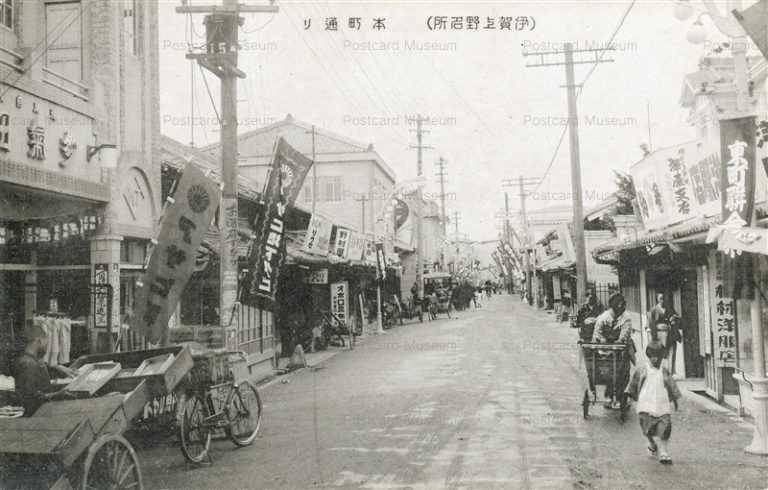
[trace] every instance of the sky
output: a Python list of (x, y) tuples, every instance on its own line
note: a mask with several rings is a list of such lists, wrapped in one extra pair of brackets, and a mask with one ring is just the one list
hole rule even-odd
[[(316, 0), (279, 2), (279, 14), (244, 14), (239, 65), (248, 76), (238, 84), (239, 125), (242, 133), (280, 120), (288, 115), (364, 143), (370, 143), (402, 180), (416, 176), (415, 133), (407, 117), (419, 114), (430, 118), (425, 137), (424, 172), (429, 180), (427, 192), (439, 193), (436, 162), (440, 156), (447, 161), (447, 213), (460, 212), (459, 232), (477, 240), (493, 239), (499, 234), (497, 214), (504, 209), (504, 191), (508, 191), (512, 213), (519, 209), (518, 189), (502, 187), (503, 179), (543, 178), (541, 185), (530, 189), (529, 209), (570, 204), (570, 164), (568, 135), (552, 161), (567, 115), (564, 66), (526, 68), (526, 64), (541, 60), (522, 52), (562, 50), (563, 43), (571, 41), (576, 49), (604, 48), (632, 1), (618, 0), (595, 2), (569, 0), (526, 2), (392, 2)], [(697, 47), (685, 39), (690, 22), (681, 22), (674, 18), (672, 0), (638, 1), (634, 5), (614, 39), (613, 50), (600, 55), (611, 62), (575, 65), (575, 81), (580, 85), (593, 67), (578, 98), (580, 155), (585, 209), (594, 205), (615, 190), (611, 169), (626, 170), (641, 157), (641, 143), (658, 148), (693, 139), (694, 131), (687, 122), (687, 111), (679, 106), (684, 74), (696, 71), (699, 57), (714, 46), (717, 30), (704, 18), (711, 40)], [(201, 146), (218, 141), (218, 126), (211, 99), (219, 108), (219, 81), (209, 73), (205, 76), (185, 58), (189, 41), (198, 46), (204, 42), (203, 15), (179, 15), (173, 10), (181, 2), (160, 0), (160, 64), (161, 120), (163, 133), (184, 142)], [(521, 30), (499, 30), (499, 17), (527, 17), (530, 25)], [(451, 28), (451, 17), (480, 16), (479, 30)], [(429, 30), (435, 17), (448, 17), (447, 30)], [(325, 30), (326, 18), (337, 18), (338, 32)], [(360, 17), (360, 30), (348, 28), (349, 17)], [(376, 18), (384, 19), (385, 29), (373, 29)], [(484, 29), (488, 17), (495, 18), (495, 29)], [(562, 55), (546, 56), (545, 62), (563, 61)], [(576, 59), (594, 58), (594, 54), (582, 53)], [(191, 5), (209, 3), (204, 0), (190, 0)], [(197, 119), (191, 125), (192, 109)]]

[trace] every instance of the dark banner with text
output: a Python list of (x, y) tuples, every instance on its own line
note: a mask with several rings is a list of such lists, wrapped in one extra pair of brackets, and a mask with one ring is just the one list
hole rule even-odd
[(284, 139), (280, 138), (277, 143), (271, 169), (263, 195), (264, 204), (260, 214), (256, 219), (255, 236), (250, 248), (249, 263), (249, 271), (245, 278), (244, 285), (241, 289), (241, 303), (257, 305), (261, 301), (274, 302), (280, 269), (285, 259), (285, 221), (287, 208), (294, 203), (312, 164), (311, 160), (290, 146)]

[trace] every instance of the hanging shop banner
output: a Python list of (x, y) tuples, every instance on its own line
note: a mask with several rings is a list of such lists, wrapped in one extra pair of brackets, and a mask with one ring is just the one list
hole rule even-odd
[(410, 214), (409, 207), (407, 202), (399, 198), (395, 198), (394, 201), (395, 230), (399, 230), (405, 223), (407, 221)]
[(349, 260), (358, 261), (362, 260), (366, 251), (367, 243), (364, 235), (354, 231), (350, 231), (350, 233), (347, 251), (347, 257)]
[(377, 277), (378, 280), (382, 281), (386, 280), (386, 259), (383, 242), (376, 242), (375, 246)]
[(637, 211), (647, 231), (658, 230), (689, 219), (715, 216), (719, 214), (721, 198), (720, 187), (721, 172), (720, 168), (721, 154), (714, 142), (698, 140), (655, 151), (631, 167), (630, 172), (635, 187), (637, 199)]
[(345, 228), (337, 227), (336, 230), (336, 234), (333, 249), (333, 254), (341, 258), (346, 258), (349, 246), (350, 235), (351, 231)]
[(736, 327), (736, 308), (734, 299), (727, 296), (725, 285), (725, 261), (729, 260), (723, 254), (712, 252), (709, 257), (710, 265), (710, 298), (715, 299), (711, 303), (711, 312), (713, 340), (716, 354), (716, 364), (720, 367), (735, 367), (737, 358)]
[(150, 258), (148, 267), (136, 294), (134, 322), (133, 327), (151, 342), (156, 343), (162, 339), (168, 326), (169, 317), (175, 309), (181, 295), (194, 270), (197, 251), (214, 217), (220, 198), (218, 185), (190, 163), (184, 170), (174, 194), (174, 201), (165, 211), (157, 241)]
[(347, 280), (331, 284), (331, 312), (342, 321), (346, 326), (348, 319), (348, 301), (349, 289)]
[(249, 260), (250, 266), (244, 282), (246, 286), (241, 289), (241, 303), (257, 306), (259, 298), (269, 302), (274, 302), (280, 268), (285, 258), (285, 215), (288, 207), (293, 205), (313, 162), (291, 147), (282, 137), (277, 142), (271, 170), (263, 194), (264, 204), (263, 209), (255, 221), (255, 235), (251, 244)]
[(313, 214), (306, 232), (305, 239), (303, 244), (301, 250), (307, 253), (322, 256), (327, 256), (329, 251), (329, 245), (333, 226), (331, 221), (324, 218), (316, 214)]
[(741, 118), (720, 120), (721, 148), (721, 158), (723, 163), (721, 167), (721, 192), (722, 214), (723, 223), (730, 227), (751, 225), (755, 193), (755, 166), (756, 150), (755, 145), (756, 123), (755, 116)]
[(768, 120), (762, 120), (757, 123), (756, 142), (756, 152), (757, 162), (762, 164), (764, 170), (767, 176), (768, 174)]
[(328, 275), (329, 271), (326, 267), (322, 269), (315, 269), (311, 271), (306, 277), (305, 282), (308, 284), (328, 284)]

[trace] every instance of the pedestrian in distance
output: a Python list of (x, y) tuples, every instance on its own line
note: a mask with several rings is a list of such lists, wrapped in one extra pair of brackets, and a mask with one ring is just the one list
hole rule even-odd
[(653, 457), (658, 456), (659, 462), (663, 464), (673, 464), (669, 451), (669, 443), (672, 427), (670, 404), (677, 411), (681, 394), (669, 371), (661, 365), (666, 349), (659, 341), (653, 341), (648, 344), (646, 351), (648, 362), (646, 366), (641, 366), (636, 369), (626, 390), (629, 396), (637, 402), (637, 409), (641, 431), (648, 441), (648, 452)]

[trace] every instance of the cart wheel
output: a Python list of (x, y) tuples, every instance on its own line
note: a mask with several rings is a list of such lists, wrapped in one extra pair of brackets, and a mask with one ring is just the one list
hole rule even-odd
[(121, 489), (144, 489), (138, 460), (135, 452), (131, 445), (122, 437), (118, 435), (111, 434), (102, 436), (94, 443), (90, 447), (83, 467), (82, 490)]
[(590, 399), (589, 392), (588, 390), (585, 390), (583, 400), (582, 402), (583, 416), (584, 419), (587, 419), (589, 414)]
[(178, 418), (179, 432), (182, 452), (186, 459), (194, 463), (202, 463), (207, 456), (211, 440), (211, 432), (204, 422), (209, 417), (209, 409), (204, 399), (199, 395), (183, 393), (179, 398), (178, 403)]
[(229, 425), (226, 430), (228, 437), (238, 446), (246, 446), (251, 444), (255, 439), (261, 424), (262, 416), (262, 403), (257, 389), (248, 381), (243, 381), (232, 390), (235, 392), (230, 395), (226, 410), (229, 421)]

